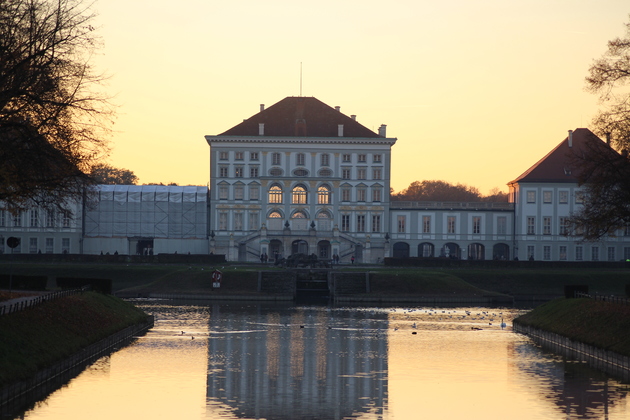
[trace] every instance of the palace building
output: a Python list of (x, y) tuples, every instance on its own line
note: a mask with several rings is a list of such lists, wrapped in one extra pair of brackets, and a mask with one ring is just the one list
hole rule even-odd
[(256, 262), (265, 256), (269, 261), (295, 253), (316, 254), (319, 258), (328, 259), (338, 256), (342, 262), (379, 263), (386, 257), (436, 257), (483, 260), (530, 259), (556, 261), (613, 261), (630, 258), (630, 228), (622, 229), (598, 242), (590, 243), (566, 235), (566, 218), (581, 205), (580, 188), (568, 162), (568, 155), (589, 141), (602, 141), (587, 129), (580, 128), (573, 131), (537, 163), (509, 183), (509, 202), (390, 202), (391, 154), (397, 138), (387, 136), (385, 124), (375, 132), (360, 124), (354, 115), (347, 116), (337, 107), (331, 107), (313, 97), (288, 97), (269, 107), (262, 105), (256, 114), (220, 134), (204, 136), (210, 148), (210, 186), (97, 186), (88, 203), (71, 203), (66, 212), (55, 214), (35, 207), (14, 215), (0, 205), (0, 252), (8, 252), (5, 239), (11, 236), (21, 238), (21, 245), (12, 252), (31, 253), (118, 254), (147, 255), (163, 253), (224, 254), (229, 261)]

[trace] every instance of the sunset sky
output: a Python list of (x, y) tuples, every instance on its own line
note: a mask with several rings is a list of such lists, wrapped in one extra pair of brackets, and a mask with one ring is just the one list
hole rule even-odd
[(156, 182), (201, 185), (209, 183), (209, 148), (203, 136), (221, 133), (258, 112), (260, 104), (271, 105), (288, 96), (300, 96), (300, 69), (302, 65), (302, 95), (315, 97), (347, 115), (356, 114), (359, 122), (376, 132), (381, 124), (387, 124), (387, 136), (399, 139), (392, 151), (392, 187), (399, 192), (415, 180), (436, 179), (478, 187), (484, 195), (495, 187), (506, 190), (506, 183), (517, 177), (565, 138), (569, 129), (587, 127), (599, 106), (597, 97), (584, 90), (588, 66), (605, 52), (607, 40), (624, 35), (630, 12), (629, 0), (454, 0), (441, 2), (424, 0), (379, 2), (367, 0), (305, 2), (281, 0), (253, 1), (182, 0), (176, 3), (157, 0), (97, 0), (93, 10), (105, 46), (94, 59), (95, 70), (111, 75), (106, 88), (118, 108), (109, 164), (134, 171), (141, 183)]

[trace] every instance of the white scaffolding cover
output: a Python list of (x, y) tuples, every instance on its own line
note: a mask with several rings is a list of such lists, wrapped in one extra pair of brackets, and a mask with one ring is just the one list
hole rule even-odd
[(202, 186), (147, 186), (125, 185), (99, 185), (97, 189), (96, 202), (89, 205), (86, 214), (86, 237), (134, 237), (157, 238), (195, 238), (202, 239), (207, 237), (207, 188)]

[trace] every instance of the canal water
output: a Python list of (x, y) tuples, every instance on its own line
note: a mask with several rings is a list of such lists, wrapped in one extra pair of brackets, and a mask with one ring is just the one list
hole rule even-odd
[(155, 327), (131, 345), (99, 360), (70, 382), (18, 418), (31, 420), (86, 419), (218, 419), (447, 419), (629, 419), (628, 387), (582, 363), (568, 361), (543, 351), (524, 336), (511, 332), (512, 319), (521, 312), (515, 309), (471, 307), (436, 308), (432, 307), (332, 307), (262, 303), (213, 303), (202, 305), (164, 301), (141, 300), (134, 303), (156, 316)]

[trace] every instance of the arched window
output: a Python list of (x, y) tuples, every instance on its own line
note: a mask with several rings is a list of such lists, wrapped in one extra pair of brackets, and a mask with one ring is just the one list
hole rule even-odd
[(277, 211), (274, 211), (269, 214), (269, 218), (282, 218), (282, 217), (281, 213)]
[(303, 213), (305, 212), (297, 211), (290, 217), (293, 219), (305, 219), (306, 217), (307, 216)]
[(300, 185), (298, 185), (293, 188), (292, 193), (292, 204), (307, 204), (307, 191), (304, 186)]
[(269, 203), (273, 203), (277, 204), (282, 203), (282, 189), (279, 185), (275, 184), (273, 185), (272, 185), (269, 191)]
[(327, 185), (323, 185), (318, 188), (318, 204), (330, 204), (330, 190), (328, 186)]

